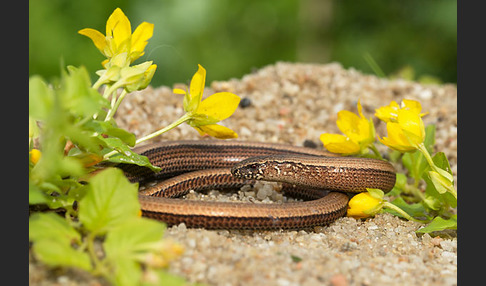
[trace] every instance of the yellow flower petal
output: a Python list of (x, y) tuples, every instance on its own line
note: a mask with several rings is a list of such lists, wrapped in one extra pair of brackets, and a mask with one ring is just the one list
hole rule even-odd
[(185, 95), (186, 93), (186, 91), (182, 89), (176, 88), (174, 90), (173, 88), (173, 93), (178, 94), (180, 94)]
[(112, 37), (115, 43), (116, 51), (120, 45), (125, 41), (131, 37), (131, 25), (129, 20), (120, 8), (116, 8), (110, 16), (107, 21), (106, 28), (106, 36)]
[(366, 119), (363, 114), (362, 111), (362, 106), (360, 102), (360, 100), (358, 100), (357, 107), (359, 116), (363, 119)]
[(403, 109), (398, 112), (397, 121), (400, 127), (401, 128), (411, 144), (416, 145), (424, 142), (425, 136), (425, 131), (424, 124), (422, 120), (420, 115), (415, 111), (407, 110)]
[(237, 133), (230, 129), (226, 127), (220, 125), (214, 124), (210, 124), (212, 125), (207, 125), (195, 127), (196, 131), (197, 129), (201, 135), (207, 134), (210, 136), (220, 139), (227, 139), (236, 138), (238, 137)]
[(106, 41), (105, 36), (100, 32), (94, 29), (89, 28), (85, 28), (77, 32), (80, 34), (89, 37), (93, 42), (97, 49), (101, 51), (104, 55), (104, 50), (107, 44)]
[(349, 111), (345, 110), (338, 112), (338, 118), (336, 122), (338, 127), (341, 131), (343, 133), (353, 141), (359, 144), (363, 150), (367, 148), (370, 144), (374, 142), (375, 138), (374, 126), (372, 121), (365, 118), (362, 112), (362, 106), (358, 100), (358, 110), (359, 116)]
[(375, 116), (381, 120), (385, 122), (389, 122), (393, 119), (396, 119), (397, 113), (397, 112), (400, 108), (400, 106), (395, 101), (391, 101), (390, 105), (381, 107), (375, 110)]
[(337, 125), (341, 132), (349, 137), (350, 137), (354, 134), (358, 133), (359, 131), (357, 127), (360, 120), (360, 117), (354, 113), (346, 110), (343, 110), (338, 112), (338, 118), (336, 122)]
[(371, 144), (375, 141), (375, 132), (374, 125), (371, 119), (369, 120), (365, 119), (361, 119), (358, 124), (358, 129), (359, 131), (356, 137), (357, 138), (351, 138), (353, 139), (359, 143), (364, 148), (368, 147)]
[(196, 112), (198, 114), (204, 114), (212, 118), (215, 118), (221, 121), (231, 116), (235, 111), (238, 106), (240, 99), (237, 95), (227, 92), (219, 92), (221, 93), (216, 93), (210, 96), (201, 102)]
[(407, 109), (414, 112), (418, 114), (420, 114), (422, 108), (420, 102), (415, 100), (403, 99), (401, 103), (401, 108), (403, 109)]
[(153, 35), (154, 24), (143, 22), (136, 28), (132, 36), (131, 41), (131, 51), (130, 56), (132, 62), (142, 56), (144, 53), (145, 46), (147, 45), (148, 41)]
[(202, 97), (204, 89), (205, 84), (206, 70), (202, 66), (198, 64), (198, 70), (191, 79), (189, 92), (184, 99), (184, 110), (187, 112), (191, 112), (195, 111), (198, 107)]
[(369, 217), (373, 215), (380, 210), (379, 206), (382, 202), (382, 200), (373, 197), (367, 192), (363, 192), (356, 195), (349, 201), (348, 205), (347, 216), (358, 218), (364, 218)]
[(320, 135), (320, 139), (325, 147), (329, 152), (341, 154), (346, 155), (356, 154), (360, 152), (360, 145), (357, 143), (351, 140), (347, 137), (339, 134), (330, 134), (326, 133)]
[(387, 129), (388, 137), (384, 137), (383, 139), (379, 138), (380, 142), (389, 147), (395, 150), (402, 152), (408, 152), (416, 150), (417, 146), (411, 144), (407, 137), (398, 123), (392, 122), (387, 122)]

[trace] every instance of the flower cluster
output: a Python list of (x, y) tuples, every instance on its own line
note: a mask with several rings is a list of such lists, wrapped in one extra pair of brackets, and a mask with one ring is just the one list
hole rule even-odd
[[(417, 181), (413, 187), (407, 189), (413, 189), (426, 207), (435, 211), (439, 210), (438, 205), (442, 204), (446, 207), (456, 204), (457, 196), (452, 175), (447, 160), (443, 156), (438, 159), (434, 160), (425, 145), (426, 131), (422, 117), (428, 113), (422, 113), (422, 108), (420, 102), (406, 98), (399, 104), (393, 100), (388, 106), (381, 107), (375, 110), (375, 116), (386, 124), (387, 136), (382, 138), (378, 137), (379, 142), (396, 151), (403, 153), (415, 154), (404, 159), (411, 169), (425, 171), (425, 176), (421, 172), (415, 177), (416, 181), (422, 177), (432, 184), (433, 190), (425, 194), (415, 189), (418, 185)], [(373, 151), (375, 156), (382, 159), (374, 145), (375, 139), (375, 128), (372, 120), (363, 116), (361, 104), (358, 100), (358, 115), (345, 110), (338, 113), (337, 126), (344, 135), (336, 134), (322, 134), (320, 138), (325, 148), (331, 152), (344, 155), (374, 156), (369, 154), (369, 150)], [(349, 202), (348, 216), (359, 218), (371, 216), (385, 208), (389, 208), (410, 220), (416, 220), (398, 207), (383, 200), (383, 193), (369, 191), (355, 196)], [(421, 161), (427, 161), (428, 168), (421, 167)], [(448, 193), (452, 198), (444, 198), (440, 196)], [(421, 156), (426, 160), (412, 160)], [(442, 161), (442, 167), (435, 162)], [(409, 166), (414, 164), (417, 166)]]
[(138, 65), (130, 66), (134, 61), (144, 55), (144, 50), (148, 40), (152, 37), (154, 25), (150, 23), (144, 22), (139, 25), (132, 34), (130, 21), (119, 7), (109, 17), (106, 24), (106, 36), (96, 30), (89, 28), (82, 29), (78, 33), (86, 36), (90, 38), (101, 53), (107, 58), (101, 63), (105, 69), (97, 72), (100, 77), (95, 87), (105, 84), (111, 85), (115, 89), (123, 87), (129, 92), (143, 89), (148, 86), (154, 74), (157, 67), (151, 60)]
[(393, 149), (402, 152), (409, 152), (417, 150), (418, 146), (424, 142), (425, 136), (425, 131), (424, 124), (422, 120), (423, 112), (421, 115), (421, 104), (417, 101), (404, 99), (400, 107), (395, 101), (392, 101), (390, 105), (382, 107), (376, 110), (375, 116), (386, 123), (387, 131), (389, 137), (379, 138), (380, 142)]

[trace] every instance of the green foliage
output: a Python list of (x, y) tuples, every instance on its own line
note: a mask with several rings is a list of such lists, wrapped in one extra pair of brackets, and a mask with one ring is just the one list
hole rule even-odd
[[(170, 259), (164, 256), (164, 251), (172, 247), (181, 248), (175, 244), (165, 243), (165, 250), (160, 248), (165, 227), (162, 223), (141, 218), (137, 184), (130, 184), (120, 169), (108, 168), (93, 176), (86, 176), (96, 168), (91, 167), (101, 161), (119, 162), (136, 164), (158, 170), (159, 168), (152, 166), (146, 157), (132, 152), (129, 147), (135, 145), (136, 139), (133, 134), (117, 127), (113, 121), (104, 121), (105, 109), (111, 109), (109, 102), (92, 87), (86, 68), (68, 67), (59, 80), (50, 85), (45, 82), (38, 76), (33, 76), (29, 82), (29, 117), (37, 131), (31, 134), (30, 148), (33, 148), (33, 139), (37, 140), (43, 154), (36, 163), (29, 161), (29, 205), (43, 204), (52, 209), (59, 209), (65, 211), (65, 218), (53, 213), (34, 213), (29, 220), (29, 238), (33, 243), (32, 249), (38, 259), (51, 266), (76, 267), (104, 277), (115, 285), (157, 284), (162, 280), (144, 281), (144, 273), (150, 272), (152, 277), (165, 277), (171, 281), (179, 281), (178, 285), (182, 284), (180, 279), (165, 274), (162, 270)], [(100, 241), (104, 253), (100, 256), (94, 249), (96, 241)], [(146, 259), (147, 256), (158, 258), (162, 263), (155, 264)], [(113, 156), (105, 158), (108, 152), (116, 152)]]
[(137, 217), (140, 207), (137, 194), (138, 190), (137, 185), (131, 184), (128, 181), (123, 175), (122, 171), (117, 169), (107, 169), (91, 179), (88, 185), (86, 194), (79, 204), (80, 211), (79, 215), (79, 219), (86, 229), (97, 234), (104, 234), (113, 227), (123, 223), (126, 220), (132, 217)]
[(448, 219), (444, 219), (440, 217), (439, 216), (434, 218), (427, 226), (420, 229), (416, 232), (423, 233), (428, 233), (436, 231), (441, 231), (447, 229), (451, 229), (456, 230), (457, 228), (457, 215), (453, 215)]
[[(52, 213), (34, 213), (29, 220), (29, 238), (33, 243), (33, 249), (38, 259), (51, 266), (75, 267), (103, 276), (115, 285), (138, 285), (142, 282), (149, 283), (143, 279), (143, 271), (153, 272), (156, 276), (165, 276), (161, 268), (167, 264), (155, 264), (148, 261), (145, 257), (157, 257), (163, 253), (160, 246), (165, 243), (166, 247), (178, 247), (167, 243), (162, 240), (166, 226), (162, 223), (139, 217), (139, 204), (137, 198), (138, 189), (136, 184), (130, 184), (120, 169), (109, 168), (93, 176), (88, 182), (86, 194), (79, 202), (79, 222), (64, 219), (59, 215)], [(101, 256), (94, 249), (95, 241), (101, 238), (104, 252)]]
[[(165, 249), (160, 248), (165, 227), (163, 223), (142, 218), (138, 198), (138, 184), (130, 184), (120, 169), (108, 168), (93, 176), (90, 172), (99, 169), (93, 166), (102, 161), (121, 162), (141, 165), (156, 170), (160, 168), (151, 165), (148, 159), (131, 151), (136, 142), (135, 135), (116, 126), (113, 120), (106, 120), (106, 110), (114, 112), (108, 100), (92, 87), (87, 71), (84, 67), (77, 68), (69, 66), (53, 84), (48, 84), (39, 76), (31, 77), (29, 83), (29, 121), (34, 132), (29, 132), (29, 148), (40, 148), (40, 158), (34, 162), (29, 156), (29, 205), (45, 205), (50, 209), (57, 209), (65, 213), (65, 218), (53, 213), (34, 213), (29, 218), (29, 236), (35, 256), (47, 265), (58, 267), (75, 267), (104, 277), (115, 285), (159, 284), (160, 280), (152, 281), (145, 281), (144, 274), (150, 272), (152, 277), (169, 277), (162, 270), (171, 258), (167, 258), (165, 252), (173, 247), (180, 249), (176, 244), (165, 242)], [(166, 263), (155, 264), (143, 258), (147, 256), (158, 258)], [(94, 249), (96, 243), (100, 243), (104, 252), (101, 256)], [(112, 157), (107, 156), (109, 152), (114, 152)], [(181, 281), (175, 277), (170, 281)]]
[(81, 234), (63, 218), (56, 214), (52, 213), (36, 213), (29, 218), (29, 240), (34, 241), (33, 249), (39, 259), (45, 263), (52, 266), (68, 266), (77, 267), (88, 271), (92, 268), (89, 256), (87, 253), (79, 250), (82, 244)]

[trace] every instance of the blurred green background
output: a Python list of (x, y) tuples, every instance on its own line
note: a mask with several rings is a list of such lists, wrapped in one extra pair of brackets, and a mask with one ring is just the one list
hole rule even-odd
[(280, 61), (322, 63), (339, 62), (346, 68), (353, 67), (367, 74), (375, 74), (365, 56), (369, 54), (386, 76), (396, 74), (399, 70), (413, 71), (415, 80), (427, 74), (436, 77), (442, 82), (457, 83), (457, 0), (362, 1), (340, 0), (257, 0), (235, 1), (213, 0), (174, 0), (110, 1), (88, 0), (79, 1), (67, 0), (29, 0), (29, 75), (38, 74), (49, 80), (60, 75), (60, 68), (66, 65), (85, 65), (95, 79), (95, 71), (101, 68), (101, 62), (104, 58), (89, 39), (76, 33), (83, 28), (93, 28), (105, 33), (106, 20), (116, 7), (120, 7), (131, 21), (133, 31), (143, 20), (155, 24), (154, 33), (145, 50), (145, 55), (134, 63), (152, 60), (159, 66), (151, 83), (156, 86), (188, 82), (200, 63), (207, 69), (207, 82), (239, 78), (255, 69)]

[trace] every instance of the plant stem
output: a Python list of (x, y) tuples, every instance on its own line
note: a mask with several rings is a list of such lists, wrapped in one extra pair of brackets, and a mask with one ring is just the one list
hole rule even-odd
[(413, 221), (420, 223), (426, 223), (426, 221), (424, 221), (418, 220), (412, 217), (400, 208), (396, 206), (391, 203), (387, 202), (384, 202), (383, 205), (383, 207), (386, 207), (393, 210), (397, 212), (405, 218), (410, 221), (410, 220)]
[[(109, 111), (104, 121), (106, 122), (107, 121), (111, 120), (125, 96), (128, 94), (126, 90), (124, 88), (123, 90), (118, 98), (115, 103)], [(113, 95), (114, 97), (116, 96), (114, 95)]]
[[(187, 121), (192, 118), (192, 114), (186, 113), (180, 118), (166, 127), (159, 130), (143, 137), (137, 140), (136, 141), (135, 145), (136, 145), (147, 140), (151, 139), (168, 131)], [(117, 153), (119, 152), (115, 150), (112, 151), (104, 155), (104, 159), (107, 159)]]
[(406, 184), (404, 187), (404, 191), (411, 194), (420, 201), (422, 201), (425, 199), (425, 195), (422, 193), (418, 187), (418, 183), (413, 185)]
[(101, 80), (102, 78), (101, 77), (99, 78), (98, 79), (93, 85), (92, 88), (97, 89), (102, 85), (102, 80)]
[(164, 128), (161, 129), (148, 135), (136, 140), (135, 146), (136, 145), (140, 143), (153, 138), (166, 132), (191, 119), (192, 115), (188, 113), (186, 113), (180, 118), (174, 122)]
[(421, 144), (418, 145), (418, 149), (423, 155), (432, 169), (434, 170), (438, 169), (437, 168), (425, 146), (422, 142)]
[(383, 158), (380, 153), (377, 149), (375, 145), (373, 143), (372, 145), (371, 143), (370, 148), (373, 152), (377, 158), (383, 160)]
[(92, 261), (93, 261), (94, 266), (93, 273), (95, 275), (104, 274), (106, 271), (103, 265), (99, 259), (95, 251), (94, 246), (94, 242), (96, 235), (94, 232), (90, 232), (86, 238), (87, 242), (87, 249)]

